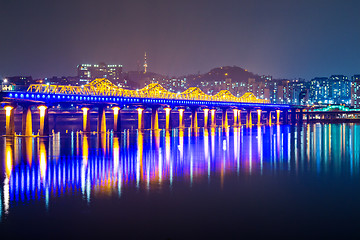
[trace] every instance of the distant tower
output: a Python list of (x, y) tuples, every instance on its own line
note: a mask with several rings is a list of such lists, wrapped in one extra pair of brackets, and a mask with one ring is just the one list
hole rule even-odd
[(147, 66), (148, 68), (147, 61), (147, 56), (145, 51), (144, 60), (144, 73), (148, 72), (147, 71)]

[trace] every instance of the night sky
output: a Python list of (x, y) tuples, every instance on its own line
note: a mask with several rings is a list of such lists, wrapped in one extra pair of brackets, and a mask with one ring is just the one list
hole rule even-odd
[(184, 74), (208, 72), (212, 67), (237, 65), (258, 74), (268, 74), (278, 78), (294, 78), (301, 77), (309, 80), (316, 76), (329, 76), (333, 74), (342, 74), (347, 75), (360, 74), (360, 1), (341, 0), (307, 1), (284, 1), (196, 0), (162, 1), (158, 0), (100, 1), (96, 0), (72, 1), (0, 0), (0, 77), (19, 75), (31, 75), (36, 78), (56, 76), (76, 76), (76, 65), (83, 63), (98, 63), (103, 61), (109, 64), (122, 64), (125, 71), (136, 70), (138, 63), (143, 64), (143, 53), (148, 52), (149, 71), (178, 76)]

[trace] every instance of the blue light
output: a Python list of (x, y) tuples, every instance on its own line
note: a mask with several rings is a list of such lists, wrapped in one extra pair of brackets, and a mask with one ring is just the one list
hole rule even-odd
[(11, 93), (8, 95), (11, 97), (14, 95)]

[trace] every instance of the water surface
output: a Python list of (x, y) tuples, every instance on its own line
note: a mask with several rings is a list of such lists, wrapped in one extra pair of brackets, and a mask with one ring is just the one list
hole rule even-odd
[(120, 134), (109, 133), (100, 135), (61, 130), (49, 138), (0, 138), (0, 147), (3, 153), (0, 157), (1, 175), (0, 231), (3, 235), (74, 238), (79, 237), (114, 237), (128, 239), (150, 238), (163, 239), (233, 238), (267, 236), (311, 238), (315, 236), (340, 237), (359, 236), (360, 168), (360, 124), (309, 124), (301, 126), (278, 125), (231, 128), (224, 132), (220, 128), (200, 129), (194, 134), (190, 129), (166, 131), (147, 131), (125, 130)]

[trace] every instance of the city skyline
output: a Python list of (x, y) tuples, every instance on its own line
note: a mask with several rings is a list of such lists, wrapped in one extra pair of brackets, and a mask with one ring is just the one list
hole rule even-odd
[[(96, 63), (100, 61), (123, 64), (126, 71), (137, 70), (138, 66), (142, 67), (144, 52), (147, 52), (148, 70), (170, 76), (178, 76), (189, 74), (203, 73), (217, 66), (240, 66), (260, 75), (271, 75), (275, 78), (304, 78), (308, 80), (316, 76), (329, 76), (333, 74), (340, 74), (351, 76), (358, 73), (360, 50), (357, 46), (356, 40), (360, 34), (360, 27), (355, 15), (360, 4), (355, 1), (339, 2), (306, 1), (299, 3), (294, 1), (258, 2), (219, 1), (174, 2), (164, 3), (160, 1), (108, 1), (101, 4), (93, 2), (78, 1), (71, 3), (58, 2), (51, 5), (23, 1), (11, 2), (1, 1), (0, 14), (4, 20), (0, 25), (0, 29), (4, 36), (0, 43), (1, 56), (0, 61), (0, 76), (29, 75), (36, 77), (71, 75), (75, 73), (72, 66), (82, 63)], [(344, 13), (341, 18), (335, 16), (339, 13)], [(42, 29), (50, 29), (45, 33)]]

